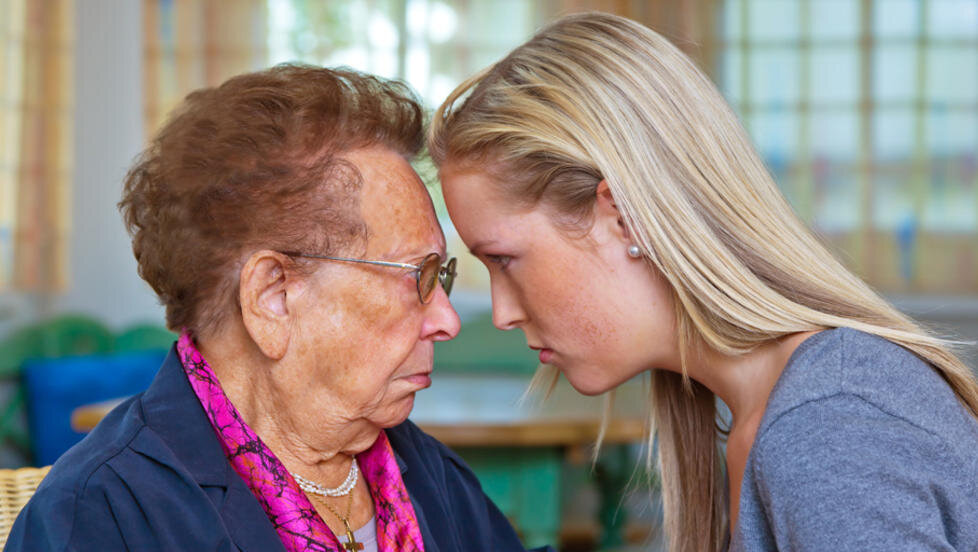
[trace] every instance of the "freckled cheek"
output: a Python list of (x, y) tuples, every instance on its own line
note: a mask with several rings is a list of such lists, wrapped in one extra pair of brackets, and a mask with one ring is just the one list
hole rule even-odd
[(601, 300), (601, 290), (591, 287), (602, 285), (592, 275), (580, 273), (580, 265), (565, 265), (552, 265), (551, 270), (541, 271), (538, 277), (521, 285), (519, 294), (532, 323), (544, 333), (543, 338), (553, 340), (552, 346), (576, 348), (581, 345), (591, 346), (604, 343), (613, 337), (615, 331), (614, 320), (609, 319), (605, 310), (609, 306)]
[(407, 292), (390, 283), (381, 290), (380, 274), (372, 278), (354, 278), (323, 300), (318, 319), (305, 330), (313, 333), (307, 341), (317, 349), (313, 355), (321, 366), (331, 366), (332, 376), (354, 385), (367, 384), (367, 380), (375, 380), (378, 375), (365, 372), (366, 367), (383, 371), (392, 369), (386, 365), (393, 362), (390, 358), (391, 353), (411, 347), (415, 343), (408, 341), (404, 325), (410, 317), (403, 304), (406, 300), (398, 299)]

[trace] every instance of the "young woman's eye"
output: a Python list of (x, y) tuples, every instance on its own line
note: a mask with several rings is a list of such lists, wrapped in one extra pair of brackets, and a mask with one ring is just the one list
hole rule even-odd
[(501, 268), (505, 268), (509, 263), (512, 257), (504, 255), (485, 255), (487, 262), (500, 266)]

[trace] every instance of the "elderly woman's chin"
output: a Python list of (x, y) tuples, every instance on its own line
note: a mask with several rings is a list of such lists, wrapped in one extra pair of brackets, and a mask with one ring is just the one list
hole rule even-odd
[(365, 402), (358, 412), (351, 412), (345, 416), (352, 420), (359, 419), (367, 422), (369, 427), (368, 431), (372, 432), (397, 426), (408, 419), (413, 409), (417, 392), (427, 387), (430, 383), (421, 386), (404, 378), (398, 378), (391, 381), (379, 395)]
[(377, 417), (372, 417), (374, 425), (379, 429), (384, 429), (394, 427), (406, 421), (410, 415), (413, 409), (415, 401), (415, 392), (409, 392), (403, 394), (379, 411)]

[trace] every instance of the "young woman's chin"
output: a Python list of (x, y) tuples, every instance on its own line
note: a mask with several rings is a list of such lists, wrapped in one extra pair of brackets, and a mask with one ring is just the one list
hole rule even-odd
[(586, 396), (594, 396), (603, 394), (617, 387), (629, 379), (626, 378), (615, 377), (605, 369), (595, 366), (583, 366), (574, 368), (561, 368), (561, 372), (575, 390), (579, 393)]

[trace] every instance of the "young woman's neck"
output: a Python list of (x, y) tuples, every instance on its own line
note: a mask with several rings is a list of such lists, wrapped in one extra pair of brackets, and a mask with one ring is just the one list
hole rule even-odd
[(792, 354), (802, 342), (816, 332), (800, 332), (769, 341), (745, 354), (732, 356), (710, 352), (697, 355), (697, 361), (688, 366), (689, 376), (708, 388), (728, 406), (732, 415), (732, 422), (726, 444), (726, 461), (729, 495), (728, 513), (731, 530), (735, 527), (739, 516), (739, 505), (740, 489), (748, 457), (765, 411), (769, 396), (785, 368)]
[(768, 398), (792, 354), (801, 343), (816, 332), (799, 332), (769, 341), (742, 355), (730, 356), (711, 351), (700, 354), (687, 368), (690, 377), (708, 388), (723, 401), (731, 411), (734, 428), (745, 420), (759, 419), (765, 410)]

